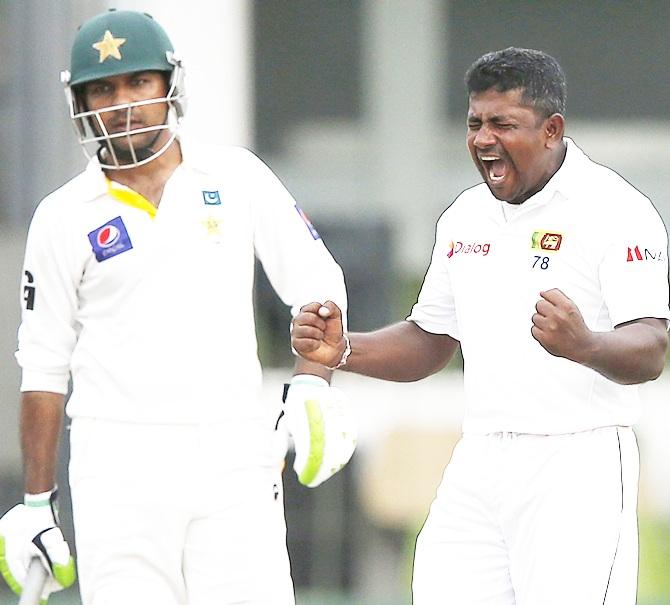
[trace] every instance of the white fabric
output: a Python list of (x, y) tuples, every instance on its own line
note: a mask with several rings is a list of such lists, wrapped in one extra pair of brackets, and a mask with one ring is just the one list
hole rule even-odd
[[(224, 423), (156, 426), (78, 418), (72, 421), (70, 476), (82, 605), (145, 605), (152, 603), (170, 605), (295, 605), (288, 558), (279, 460), (265, 466), (246, 466), (247, 454), (261, 443), (244, 444), (245, 427)], [(262, 442), (269, 448), (273, 427), (268, 427)]]
[(443, 605), (447, 603), (462, 605), (630, 605), (635, 603), (637, 584), (637, 523), (636, 514), (639, 460), (635, 436), (631, 428), (608, 427), (576, 434), (548, 436), (501, 433), (489, 435), (466, 434), (456, 447), (416, 546), (413, 585), (413, 605)]
[[(276, 292), (296, 312), (303, 303), (333, 299), (346, 313), (346, 295), (341, 271), (322, 242), (299, 214), (295, 201), (269, 169), (248, 150), (242, 149), (182, 145), (185, 159), (167, 181), (156, 216), (118, 201), (107, 193), (105, 178), (94, 159), (83, 173), (44, 199), (36, 211), (30, 228), (25, 259), (24, 288), (35, 288), (34, 310), (23, 309), (17, 358), (23, 370), (22, 390), (66, 392), (71, 370), (74, 389), (66, 410), (71, 417), (91, 417), (142, 422), (183, 423), (259, 417), (258, 395), (261, 383), (252, 302), (254, 252), (260, 260)], [(133, 248), (98, 262), (87, 234), (120, 216)], [(217, 192), (220, 204), (206, 204), (206, 192)]]
[[(484, 183), (466, 191), (440, 217), (432, 259), (418, 301), (408, 318), (428, 332), (449, 334), (460, 341), (465, 362), (465, 385), (468, 402), (463, 425), (464, 432), (487, 433), (499, 431), (545, 434), (571, 433), (602, 426), (632, 425), (641, 414), (637, 387), (616, 384), (596, 372), (566, 359), (550, 356), (531, 335), (531, 319), (541, 291), (557, 287), (577, 304), (590, 330), (607, 331), (624, 322), (646, 317), (668, 318), (667, 235), (662, 221), (650, 201), (614, 172), (593, 162), (568, 138), (567, 155), (561, 168), (543, 189), (523, 203), (518, 211), (507, 217)], [(562, 238), (556, 251), (539, 245), (543, 233), (556, 234)], [(643, 259), (638, 261), (636, 247)]]

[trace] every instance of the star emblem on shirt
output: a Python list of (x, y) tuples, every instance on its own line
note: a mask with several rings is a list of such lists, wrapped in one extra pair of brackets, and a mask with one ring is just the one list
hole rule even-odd
[(91, 46), (100, 53), (99, 58), (100, 63), (104, 62), (109, 56), (121, 61), (122, 56), (119, 47), (126, 42), (126, 38), (114, 38), (113, 34), (107, 29), (102, 39)]
[(220, 235), (221, 231), (220, 230), (220, 221), (213, 216), (209, 216), (208, 218), (202, 221), (202, 223), (207, 231), (208, 236)]

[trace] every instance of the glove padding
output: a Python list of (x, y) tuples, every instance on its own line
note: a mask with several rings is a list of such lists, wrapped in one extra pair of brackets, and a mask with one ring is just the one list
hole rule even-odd
[(284, 401), (284, 416), (287, 429), (292, 438), (295, 452), (294, 469), (301, 484), (310, 487), (316, 487), (344, 467), (351, 457), (355, 449), (357, 436), (356, 423), (348, 408), (345, 396), (339, 389), (329, 386), (326, 380), (316, 376), (305, 374), (294, 376), (287, 390)]
[(11, 589), (17, 594), (22, 594), (30, 563), (33, 558), (39, 558), (49, 574), (42, 592), (42, 603), (45, 604), (50, 594), (71, 586), (76, 578), (74, 559), (59, 527), (55, 510), (49, 500), (36, 505), (17, 504), (0, 519), (0, 572)]

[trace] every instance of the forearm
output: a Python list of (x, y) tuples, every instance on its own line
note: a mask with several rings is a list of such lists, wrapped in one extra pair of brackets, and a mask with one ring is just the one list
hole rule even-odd
[(634, 323), (624, 324), (609, 332), (597, 332), (592, 334), (591, 345), (586, 349), (584, 359), (579, 361), (615, 382), (622, 384), (637, 384), (658, 378), (664, 367), (668, 338), (664, 323), (660, 320), (640, 320)]
[(414, 322), (404, 321), (373, 332), (365, 333), (349, 333), (352, 351), (343, 370), (385, 380), (401, 382), (415, 381), (426, 377), (443, 368), (453, 356), (459, 342), (447, 335), (431, 334), (422, 330)]
[(59, 444), (62, 424), (64, 405), (64, 396), (56, 393), (34, 391), (22, 393), (20, 429), (24, 471), (24, 488), (26, 493), (39, 493), (51, 490), (55, 486)]

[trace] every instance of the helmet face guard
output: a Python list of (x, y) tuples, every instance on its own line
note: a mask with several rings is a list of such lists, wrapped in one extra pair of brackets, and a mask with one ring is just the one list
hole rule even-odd
[[(97, 156), (102, 168), (115, 170), (133, 168), (147, 163), (163, 154), (176, 138), (179, 124), (184, 114), (186, 102), (184, 91), (182, 63), (175, 55), (170, 41), (163, 29), (149, 15), (133, 11), (120, 11), (110, 10), (86, 22), (79, 30), (72, 48), (71, 69), (61, 72), (61, 80), (64, 85), (66, 98), (79, 143), (88, 159)], [(159, 71), (169, 75), (169, 86), (165, 96), (91, 110), (86, 107), (82, 93), (85, 84), (104, 78), (142, 71)], [(162, 124), (132, 129), (133, 113), (136, 108), (155, 104), (164, 104), (167, 116)], [(109, 133), (104, 125), (103, 116), (112, 113), (125, 112), (126, 128), (119, 132)], [(139, 146), (133, 142), (133, 136), (155, 131), (154, 139), (147, 145)], [(161, 136), (166, 131), (168, 136)], [(158, 148), (153, 147), (158, 141)]]
[[(143, 165), (157, 158), (165, 152), (176, 138), (180, 121), (184, 114), (185, 106), (185, 96), (183, 92), (183, 69), (180, 62), (176, 61), (175, 66), (170, 78), (169, 89), (164, 97), (116, 105), (93, 110), (87, 110), (81, 98), (82, 92), (75, 89), (65, 81), (65, 93), (78, 141), (88, 159), (97, 156), (102, 168), (115, 170), (132, 168)], [(166, 120), (161, 124), (134, 129), (130, 127), (133, 120), (133, 110), (138, 107), (163, 103), (166, 107)], [(102, 118), (105, 114), (125, 112), (126, 128), (120, 132), (108, 133)], [(133, 135), (143, 134), (152, 131), (156, 135), (150, 145), (139, 147), (133, 143)], [(170, 134), (163, 138), (158, 148), (153, 146), (164, 130)], [(127, 148), (122, 151), (114, 144), (125, 138)], [(67, 72), (63, 72), (63, 77), (67, 79)]]

